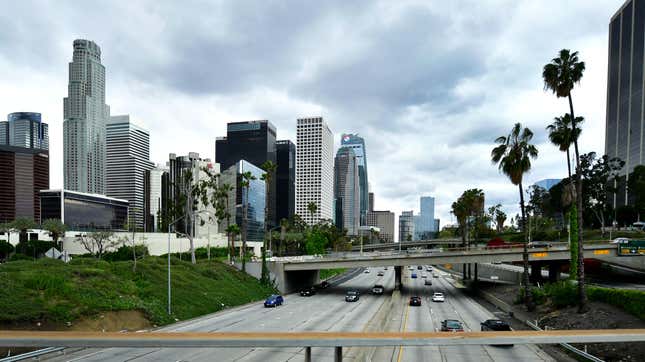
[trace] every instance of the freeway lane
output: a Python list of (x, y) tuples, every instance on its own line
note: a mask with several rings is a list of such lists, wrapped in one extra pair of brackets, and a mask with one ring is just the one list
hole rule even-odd
[[(439, 331), (441, 327), (441, 321), (445, 319), (457, 319), (463, 323), (465, 331), (479, 331), (481, 322), (487, 319), (495, 318), (495, 316), (473, 300), (465, 295), (453, 285), (449, 275), (435, 269), (435, 273), (439, 274), (440, 278), (433, 278), (431, 272), (415, 270), (419, 278), (415, 279), (410, 278), (410, 271), (405, 270), (403, 283), (405, 287), (402, 300), (404, 313), (402, 331)], [(400, 362), (405, 361), (539, 361), (553, 361), (553, 359), (536, 346), (528, 345), (517, 345), (512, 347), (474, 346), (441, 346), (419, 347), (405, 347), (398, 349), (392, 355), (392, 361)], [(412, 307), (408, 305), (409, 297), (415, 295), (422, 296), (422, 307)], [(445, 303), (433, 303), (430, 296), (435, 292), (443, 292), (446, 298)], [(420, 278), (423, 272), (434, 282), (432, 286), (424, 286), (424, 278)], [(387, 354), (380, 350), (377, 358), (382, 358)]]
[[(278, 331), (282, 332), (297, 331), (348, 331), (361, 332), (365, 326), (388, 296), (374, 296), (367, 293), (377, 281), (386, 287), (386, 294), (390, 294), (394, 286), (394, 269), (389, 267), (384, 277), (378, 277), (376, 268), (369, 274), (362, 273), (338, 286), (333, 286), (311, 297), (301, 297), (297, 294), (287, 295), (283, 306), (275, 308), (264, 308), (260, 302), (189, 321), (176, 324), (162, 329), (164, 331), (188, 331), (197, 332), (220, 331)], [(142, 349), (111, 348), (107, 349), (88, 349), (59, 356), (50, 356), (46, 361), (138, 361), (259, 361), (263, 362), (278, 361), (300, 361), (304, 359), (304, 351), (300, 348), (275, 349), (267, 348), (174, 349), (166, 348), (148, 348)], [(329, 348), (312, 348), (312, 358), (317, 361), (333, 361), (333, 350)], [(359, 289), (361, 293), (360, 300), (354, 304), (343, 301), (346, 289)], [(349, 358), (356, 351), (351, 349), (346, 354)]]

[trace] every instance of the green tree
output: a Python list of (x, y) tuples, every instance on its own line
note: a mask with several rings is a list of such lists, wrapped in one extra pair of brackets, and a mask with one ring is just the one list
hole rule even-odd
[(3, 223), (0, 223), (0, 232), (3, 232), (7, 234), (7, 242), (10, 242), (11, 233), (15, 231), (15, 228), (13, 223), (11, 222), (7, 222)]
[(314, 219), (316, 213), (318, 209), (318, 207), (316, 203), (314, 202), (309, 202), (307, 206), (307, 208), (310, 214), (311, 220), (311, 225), (313, 225), (315, 224)]
[(496, 231), (499, 233), (503, 232), (504, 221), (505, 222), (507, 218), (507, 216), (502, 209), (502, 204), (498, 204), (491, 207), (489, 207), (488, 212), (491, 218), (495, 223), (496, 227)]
[(15, 249), (13, 245), (7, 241), (3, 240), (0, 240), (0, 260), (4, 260), (8, 259), (10, 255)]
[(316, 255), (323, 254), (327, 246), (328, 242), (327, 238), (321, 232), (317, 230), (313, 230), (313, 231), (309, 233), (306, 240), (305, 249), (307, 255)]
[(529, 277), (528, 270), (529, 266), (527, 246), (528, 242), (526, 226), (526, 215), (524, 197), (524, 193), (522, 183), (524, 174), (530, 171), (531, 167), (531, 159), (536, 159), (538, 155), (538, 150), (531, 142), (534, 133), (529, 128), (523, 128), (520, 123), (516, 123), (512, 129), (508, 136), (500, 136), (494, 142), (500, 145), (493, 148), (491, 154), (492, 162), (498, 165), (499, 170), (508, 177), (513, 185), (517, 185), (519, 188), (521, 212), (522, 216), (522, 226), (525, 237), (523, 248), (523, 260), (524, 268), (523, 279), (525, 287), (524, 299), (528, 309), (532, 310), (534, 307), (530, 290)]
[(270, 283), (269, 277), (269, 273), (266, 261), (267, 239), (271, 229), (269, 223), (270, 219), (269, 210), (269, 206), (271, 198), (270, 192), (274, 174), (275, 174), (277, 168), (276, 164), (269, 160), (266, 160), (260, 167), (265, 171), (261, 177), (265, 184), (265, 198), (264, 221), (264, 231), (262, 255), (262, 263), (261, 282), (266, 285)]
[(47, 219), (42, 223), (42, 228), (48, 231), (54, 242), (58, 246), (62, 249), (62, 245), (59, 246), (58, 241), (59, 238), (64, 235), (67, 229), (65, 224), (64, 224), (58, 219)]
[(81, 245), (88, 253), (93, 254), (96, 258), (100, 260), (105, 252), (110, 249), (114, 248), (119, 243), (118, 240), (113, 239), (114, 233), (110, 231), (98, 231), (94, 232), (90, 232), (86, 234), (82, 234), (76, 238)]
[(18, 218), (12, 222), (13, 228), (19, 232), (19, 243), (23, 243), (28, 241), (28, 230), (36, 227), (35, 223), (32, 219), (28, 218)]
[(630, 172), (629, 178), (627, 183), (629, 192), (634, 198), (634, 208), (636, 212), (638, 221), (642, 220), (641, 219), (641, 215), (645, 210), (645, 166), (641, 165), (637, 165), (631, 173)]
[[(591, 211), (600, 224), (603, 237), (605, 233), (605, 215), (610, 207), (608, 200), (608, 195), (616, 193), (617, 189), (614, 185), (620, 171), (626, 163), (618, 158), (609, 158), (606, 154), (597, 159), (595, 152), (591, 152), (581, 156), (581, 169), (584, 186), (584, 208)], [(643, 180), (645, 186), (645, 176)]]
[(251, 172), (248, 171), (241, 174), (240, 182), (240, 186), (244, 192), (243, 199), (243, 211), (242, 236), (242, 250), (241, 254), (242, 262), (242, 271), (245, 272), (246, 270), (246, 250), (247, 246), (248, 226), (248, 217), (249, 195), (250, 185), (252, 180), (256, 180), (256, 176), (253, 176)]
[[(559, 98), (568, 98), (571, 122), (571, 129), (575, 130), (577, 127), (577, 119), (575, 116), (571, 92), (575, 85), (579, 83), (582, 78), (585, 68), (585, 63), (579, 60), (578, 56), (578, 52), (571, 52), (567, 49), (562, 49), (559, 53), (558, 57), (552, 59), (551, 62), (545, 65), (542, 74), (545, 90), (550, 90)], [(577, 221), (578, 233), (577, 238), (578, 258), (577, 262), (578, 266), (577, 270), (578, 292), (578, 313), (586, 312), (588, 308), (588, 301), (586, 293), (584, 276), (583, 231), (582, 233), (583, 221), (582, 213), (583, 209), (582, 201), (582, 180), (580, 166), (580, 157), (577, 137), (573, 137), (576, 167), (576, 191)]]
[(238, 225), (234, 223), (227, 226), (226, 231), (227, 234), (230, 235), (231, 241), (231, 245), (232, 251), (231, 256), (235, 257), (235, 244), (236, 236), (240, 234), (240, 229)]

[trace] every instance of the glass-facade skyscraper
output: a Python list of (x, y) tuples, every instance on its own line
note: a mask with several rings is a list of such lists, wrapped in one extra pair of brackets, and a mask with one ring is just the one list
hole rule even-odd
[(335, 159), (334, 172), (334, 197), (336, 205), (335, 224), (340, 230), (346, 229), (348, 235), (358, 235), (360, 214), (358, 160), (352, 148), (346, 147), (341, 147), (337, 152)]
[(434, 234), (437, 230), (435, 228), (435, 220), (434, 216), (435, 212), (435, 197), (423, 196), (420, 199), (420, 213), (414, 216), (414, 234), (413, 236), (414, 240), (427, 240), (433, 238)]
[(69, 66), (69, 73), (68, 96), (64, 98), (63, 148), (64, 152), (64, 181), (65, 189), (82, 192), (101, 194), (105, 194), (105, 178), (106, 140), (105, 129), (110, 113), (109, 107), (105, 102), (105, 68), (101, 63), (101, 50), (97, 44), (88, 40), (77, 39), (73, 43), (73, 59)]
[[(243, 224), (243, 207), (248, 201), (247, 220), (247, 241), (256, 241), (261, 242), (264, 238), (264, 229), (265, 201), (266, 197), (265, 182), (260, 178), (265, 171), (245, 160), (240, 161), (220, 173), (219, 184), (227, 184), (233, 187), (228, 196), (229, 213), (231, 216), (231, 223), (236, 223), (241, 229)], [(250, 172), (256, 179), (249, 181), (249, 189), (240, 187), (241, 175), (246, 172)], [(220, 229), (224, 230), (227, 228), (225, 220), (220, 225)]]
[(290, 219), (295, 213), (295, 198), (296, 158), (296, 147), (294, 143), (289, 140), (280, 140), (276, 142), (277, 164), (277, 168), (275, 176), (276, 184), (276, 210), (275, 225), (280, 225), (280, 220), (285, 219)]
[(27, 218), (40, 223), (40, 191), (49, 188), (49, 160), (48, 125), (42, 122), (40, 113), (26, 112), (9, 113), (6, 121), (0, 121), (0, 223), (13, 221), (17, 218)]
[(645, 0), (627, 0), (612, 17), (609, 26), (609, 45), (606, 120), (605, 152), (610, 158), (617, 157), (626, 162), (622, 172), (623, 178), (619, 185), (619, 190), (614, 199), (614, 206), (620, 206), (630, 202), (625, 183), (636, 165), (643, 165), (643, 141), (644, 119), (643, 115), (644, 95), (643, 89), (645, 80), (644, 75), (645, 10)]
[[(254, 120), (256, 121), (238, 122), (227, 123), (227, 137), (217, 137), (215, 148), (215, 162), (220, 164), (221, 169), (225, 170), (236, 164), (241, 160), (248, 162), (261, 169), (263, 162), (270, 161), (277, 165), (276, 134), (276, 129), (274, 125), (267, 120)], [(276, 207), (276, 200), (283, 196), (276, 194), (276, 178), (274, 174), (270, 188), (269, 213), (269, 219), (271, 223), (275, 223)]]
[(357, 134), (343, 134), (341, 137), (341, 147), (348, 147), (353, 149), (358, 162), (359, 180), (360, 217), (360, 225), (367, 225), (367, 213), (369, 209), (369, 189), (368, 180), (367, 161), (365, 143), (364, 139)]

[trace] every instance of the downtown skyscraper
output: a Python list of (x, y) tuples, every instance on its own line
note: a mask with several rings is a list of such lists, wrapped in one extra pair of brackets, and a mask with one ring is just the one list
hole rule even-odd
[(365, 143), (364, 139), (356, 134), (343, 134), (341, 137), (341, 147), (345, 147), (352, 148), (356, 156), (358, 163), (359, 180), (360, 220), (360, 225), (367, 225), (367, 213), (369, 209), (369, 190), (367, 166), (367, 161)]
[[(322, 219), (332, 219), (334, 190), (333, 182), (334, 176), (333, 134), (322, 117), (297, 119), (296, 168), (296, 212), (307, 224), (314, 225)], [(311, 213), (308, 206), (312, 202), (316, 207), (316, 211)]]
[(348, 235), (358, 235), (359, 227), (360, 211), (358, 161), (353, 149), (348, 147), (341, 147), (337, 152), (335, 159), (334, 170), (334, 195), (336, 212), (335, 213), (335, 225), (341, 230), (346, 229)]
[(90, 193), (105, 194), (106, 186), (105, 174), (106, 150), (106, 137), (105, 130), (110, 112), (109, 107), (105, 102), (105, 68), (101, 63), (101, 49), (93, 41), (78, 39), (73, 42), (73, 59), (69, 66), (68, 96), (64, 98), (64, 120), (63, 127), (64, 145), (64, 187), (69, 190)]
[(144, 189), (146, 172), (152, 169), (154, 165), (149, 159), (150, 147), (149, 132), (131, 122), (129, 115), (112, 116), (106, 126), (106, 196), (127, 200), (129, 204), (129, 224), (133, 224), (139, 230), (144, 230), (145, 191)]
[(612, 200), (615, 207), (624, 205), (633, 202), (628, 194), (627, 184), (629, 177), (635, 166), (644, 164), (644, 143), (643, 132), (645, 128), (644, 119), (644, 93), (645, 74), (644, 70), (645, 46), (645, 0), (627, 0), (611, 18), (609, 26), (607, 98), (606, 116), (605, 152), (610, 158), (617, 157), (626, 162), (621, 174), (621, 179), (618, 183), (618, 191)]

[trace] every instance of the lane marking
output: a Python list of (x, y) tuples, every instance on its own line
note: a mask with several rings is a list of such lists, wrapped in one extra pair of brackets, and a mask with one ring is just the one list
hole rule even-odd
[[(409, 312), (409, 303), (408, 303), (406, 308), (406, 312), (403, 325), (402, 332), (405, 332), (406, 330)], [(403, 346), (400, 346), (398, 355), (397, 362), (400, 362), (402, 358), (403, 348)]]

